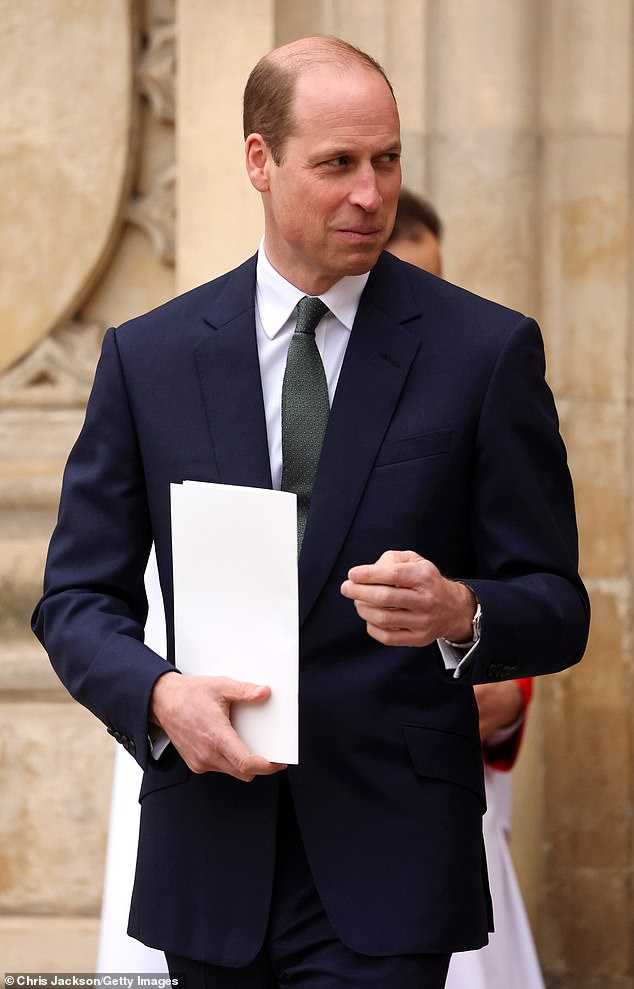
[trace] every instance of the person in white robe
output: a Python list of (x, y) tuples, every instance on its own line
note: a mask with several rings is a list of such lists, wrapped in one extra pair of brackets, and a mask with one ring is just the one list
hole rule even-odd
[[(117, 972), (158, 974), (169, 973), (163, 951), (148, 947), (127, 935), (126, 929), (135, 868), (140, 812), (138, 797), (143, 773), (138, 764), (121, 746), (117, 746), (115, 758), (98, 953), (96, 972), (100, 973)], [(156, 653), (166, 657), (166, 636), (163, 603), (155, 557), (152, 550), (146, 571), (145, 580), (149, 608), (145, 631), (145, 641)]]

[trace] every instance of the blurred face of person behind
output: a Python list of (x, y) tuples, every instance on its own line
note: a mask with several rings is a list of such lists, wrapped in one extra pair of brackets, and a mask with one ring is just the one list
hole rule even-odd
[(414, 221), (408, 229), (407, 234), (394, 239), (388, 244), (387, 250), (400, 259), (438, 276), (442, 278), (442, 260), (440, 246), (438, 239), (426, 225), (418, 221)]
[(246, 141), (247, 170), (253, 186), (262, 194), (265, 217), (265, 251), (270, 262), (286, 279), (311, 296), (323, 293), (343, 276), (366, 273), (375, 264), (391, 233), (401, 181), (399, 116), (394, 97), (379, 71), (352, 59), (344, 65), (314, 60), (301, 68), (296, 78), (291, 112), (292, 127), (276, 160), (261, 134), (250, 134)]

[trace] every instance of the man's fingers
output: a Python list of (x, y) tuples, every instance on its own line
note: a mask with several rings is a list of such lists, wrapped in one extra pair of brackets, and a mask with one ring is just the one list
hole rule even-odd
[(267, 700), (270, 696), (271, 691), (269, 686), (255, 684), (248, 682), (237, 681), (229, 678), (219, 677), (221, 678), (214, 678), (214, 689), (229, 702), (234, 702), (255, 703)]
[(269, 686), (234, 680), (228, 677), (184, 676), (174, 673), (166, 673), (155, 685), (153, 712), (153, 718), (165, 731), (191, 770), (198, 775), (207, 772), (223, 772), (243, 781), (250, 781), (257, 775), (270, 775), (286, 767), (250, 752), (230, 723), (232, 704), (264, 703), (270, 697), (271, 691)]
[(220, 761), (224, 761), (226, 767), (219, 770), (228, 773), (238, 779), (249, 783), (256, 775), (271, 775), (287, 767), (282, 764), (272, 763), (258, 755), (251, 753), (233, 729), (229, 729), (217, 744), (216, 750)]
[(361, 604), (371, 608), (382, 610), (396, 610), (406, 611), (415, 606), (416, 598), (412, 588), (398, 587), (382, 584), (355, 584), (348, 581), (343, 584), (341, 590), (343, 596), (353, 599), (358, 611)]
[(367, 623), (366, 629), (369, 636), (384, 645), (389, 646), (419, 646), (433, 640), (425, 640), (411, 630), (404, 628), (385, 628)]
[(241, 781), (250, 782), (256, 775), (271, 775), (286, 768), (285, 764), (273, 763), (258, 755), (251, 753), (232, 727), (227, 724), (217, 729), (212, 737), (197, 745), (195, 752), (181, 752), (190, 769), (197, 774), (209, 772), (219, 772), (228, 774)]
[(350, 569), (347, 579), (341, 585), (341, 595), (353, 601), (359, 617), (366, 622), (368, 634), (379, 641), (391, 645), (426, 645), (442, 636), (459, 642), (468, 636), (472, 613), (473, 594), (465, 586), (446, 579), (431, 561), (412, 551), (387, 551), (373, 564), (357, 566)]
[(413, 613), (405, 609), (397, 608), (375, 607), (364, 602), (358, 601), (354, 601), (357, 613), (361, 619), (379, 628), (397, 629), (410, 627), (412, 623)]
[(350, 585), (379, 585), (413, 587), (420, 578), (420, 564), (426, 562), (420, 555), (412, 551), (387, 551), (373, 564), (359, 565), (351, 568), (348, 574), (348, 579), (343, 586)]

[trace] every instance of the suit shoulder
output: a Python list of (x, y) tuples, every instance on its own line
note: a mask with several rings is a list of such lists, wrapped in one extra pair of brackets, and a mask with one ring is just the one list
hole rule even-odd
[(543, 361), (543, 342), (541, 332), (535, 320), (520, 312), (480, 296), (391, 256), (383, 253), (381, 267), (372, 283), (373, 302), (394, 318), (422, 344), (427, 355), (434, 352), (441, 353), (456, 366), (478, 367), (481, 373), (491, 372), (507, 348), (525, 353), (527, 347)]
[(255, 257), (251, 257), (237, 268), (225, 273), (210, 281), (193, 288), (167, 301), (154, 309), (125, 321), (116, 330), (118, 340), (128, 342), (133, 338), (141, 340), (151, 335), (153, 340), (168, 335), (182, 338), (183, 334), (203, 325), (208, 321), (215, 322), (218, 318), (218, 313), (224, 311), (236, 315), (240, 306), (244, 309), (254, 304), (255, 278)]
[(469, 290), (400, 260), (385, 253), (387, 275), (392, 277), (404, 279), (415, 303), (416, 307), (429, 317), (436, 317), (454, 325), (488, 326), (499, 331), (505, 328), (509, 330), (528, 317), (521, 312), (479, 295)]

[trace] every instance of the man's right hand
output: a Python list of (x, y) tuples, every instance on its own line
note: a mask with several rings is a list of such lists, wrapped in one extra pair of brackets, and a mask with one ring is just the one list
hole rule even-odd
[(220, 772), (228, 774), (239, 780), (249, 782), (257, 775), (269, 775), (285, 769), (285, 765), (270, 762), (262, 757), (252, 754), (233, 728), (230, 720), (231, 706), (234, 702), (247, 703), (262, 703), (270, 697), (270, 687), (242, 682), (223, 677), (182, 675), (176, 672), (167, 672), (156, 681), (151, 697), (149, 717), (150, 721), (162, 728), (193, 773)]

